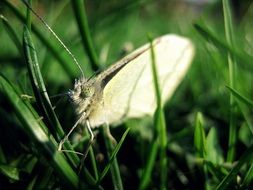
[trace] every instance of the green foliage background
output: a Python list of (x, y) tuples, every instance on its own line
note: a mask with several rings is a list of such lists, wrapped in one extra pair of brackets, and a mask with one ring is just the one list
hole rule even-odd
[[(132, 50), (148, 42), (148, 34), (157, 37), (170, 32), (189, 37), (195, 45), (196, 54), (191, 67), (182, 83), (164, 109), (166, 132), (157, 133), (155, 128), (163, 118), (158, 114), (153, 118), (144, 118), (140, 120), (131, 120), (110, 130), (113, 136), (120, 144), (115, 148), (106, 137), (102, 128), (95, 131), (96, 139), (93, 145), (93, 150), (84, 162), (84, 169), (78, 174), (79, 157), (74, 154), (57, 153), (57, 143), (72, 126), (76, 118), (68, 98), (51, 98), (53, 110), (43, 90), (35, 93), (30, 81), (36, 81), (28, 73), (27, 60), (24, 50), (37, 54), (39, 67), (34, 70), (36, 76), (40, 71), (43, 81), (39, 84), (44, 84), (49, 96), (64, 93), (73, 87), (74, 79), (80, 77), (80, 72), (69, 55), (38, 19), (31, 15), (35, 32), (24, 34), (26, 19), (22, 21), (18, 11), (25, 16), (27, 7), (20, 1), (1, 1), (0, 48), (0, 160), (0, 188), (7, 189), (15, 187), (30, 189), (55, 189), (59, 187), (63, 189), (73, 188), (84, 189), (88, 188), (109, 189), (244, 189), (252, 187), (252, 136), (253, 132), (252, 117), (252, 100), (253, 90), (252, 85), (253, 27), (252, 23), (253, 9), (251, 1), (195, 1), (137, 0), (116, 1), (86, 0), (79, 11), (71, 1), (32, 1), (32, 7), (58, 35), (79, 61), (87, 77), (93, 76), (95, 72), (103, 70)], [(74, 144), (75, 150), (83, 152), (89, 136), (80, 126), (72, 135), (70, 147)], [(82, 39), (78, 26), (78, 13), (86, 10), (88, 25), (88, 33)], [(35, 46), (35, 52), (23, 44), (23, 36)], [(165, 135), (168, 141), (164, 150), (157, 139)], [(87, 53), (84, 40), (91, 37), (91, 53)], [(36, 30), (41, 34), (45, 41), (41, 41)], [(44, 116), (43, 105), (47, 112), (48, 118)], [(55, 52), (45, 44), (50, 43)], [(38, 95), (42, 97), (41, 101), (37, 99)], [(117, 162), (113, 159), (116, 154)], [(58, 121), (54, 120), (57, 114)], [(130, 132), (126, 131), (129, 126)]]

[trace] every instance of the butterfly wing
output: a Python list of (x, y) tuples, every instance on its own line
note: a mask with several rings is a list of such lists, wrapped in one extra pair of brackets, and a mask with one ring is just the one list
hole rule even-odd
[[(156, 102), (151, 64), (150, 44), (146, 44), (132, 53), (130, 55), (113, 65), (109, 70), (121, 65), (124, 65), (109, 81), (104, 88), (103, 93), (103, 106), (101, 106), (97, 109), (91, 122), (93, 126), (97, 126), (106, 122), (110, 124), (115, 124), (120, 122), (124, 119), (142, 117), (146, 115), (152, 115), (156, 108)], [(164, 104), (171, 96), (189, 68), (191, 62), (194, 54), (194, 48), (190, 40), (176, 35), (166, 35), (154, 40), (154, 47), (157, 71), (161, 93), (162, 104)]]

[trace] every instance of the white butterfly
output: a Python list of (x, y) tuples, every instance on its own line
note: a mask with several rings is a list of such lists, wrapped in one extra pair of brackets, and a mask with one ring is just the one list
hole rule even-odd
[[(59, 150), (61, 150), (62, 145), (76, 126), (79, 124), (83, 124), (87, 126), (91, 135), (91, 140), (93, 139), (93, 135), (91, 128), (97, 127), (104, 124), (114, 125), (120, 123), (126, 119), (133, 118), (139, 118), (148, 115), (152, 116), (156, 108), (156, 102), (151, 63), (151, 57), (150, 44), (146, 44), (116, 63), (111, 66), (106, 70), (95, 77), (90, 79), (86, 79), (82, 78), (76, 81), (73, 90), (69, 91), (69, 95), (73, 103), (79, 119), (78, 120), (66, 137), (59, 145)], [(168, 34), (158, 38), (153, 41), (155, 54), (158, 79), (161, 92), (162, 105), (170, 98), (178, 85), (185, 75), (192, 61), (194, 54), (194, 47), (191, 41), (187, 38), (172, 34)]]

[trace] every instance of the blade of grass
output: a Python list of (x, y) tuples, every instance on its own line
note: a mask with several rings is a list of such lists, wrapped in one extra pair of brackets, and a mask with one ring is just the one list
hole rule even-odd
[(221, 170), (222, 169), (218, 167), (220, 166), (215, 165), (211, 162), (207, 160), (204, 160), (204, 162), (206, 166), (206, 167), (211, 174), (213, 179), (215, 180), (215, 182), (219, 183), (219, 181), (221, 181), (225, 176), (224, 172)]
[[(31, 17), (30, 10), (28, 9), (26, 9), (26, 25), (29, 30), (31, 30), (31, 26), (32, 22), (31, 21)], [(27, 0), (27, 2), (30, 6), (32, 4), (32, 0)]]
[[(196, 118), (195, 126), (194, 137), (194, 144), (196, 151), (197, 157), (200, 158), (205, 159), (207, 154), (206, 151), (206, 137), (203, 125), (203, 118), (201, 113), (199, 112), (198, 111)], [(201, 164), (201, 171), (204, 175), (205, 181), (204, 186), (205, 184), (205, 189), (209, 189), (208, 178), (207, 167), (204, 161), (202, 166)]]
[(90, 147), (89, 154), (90, 152), (89, 156), (90, 154), (90, 159), (92, 163), (92, 166), (94, 173), (95, 180), (98, 180), (99, 176), (98, 175), (98, 170), (96, 161), (95, 156), (95, 155), (94, 151), (92, 147)]
[[(89, 148), (89, 155), (93, 171), (95, 178), (96, 182), (98, 178), (98, 172), (99, 174), (96, 161), (94, 151), (92, 146), (91, 146), (87, 148)], [(87, 128), (87, 126), (85, 129), (85, 133), (88, 134), (89, 134), (89, 132)], [(89, 142), (86, 143), (89, 144)], [(81, 162), (83, 162), (82, 159)], [(88, 139), (89, 141), (89, 136)]]
[(41, 189), (45, 189), (47, 188), (49, 183), (52, 178), (53, 174), (53, 169), (51, 168), (43, 168), (40, 172), (36, 178), (34, 182), (32, 182), (31, 187), (31, 189), (36, 189), (34, 188)]
[(238, 161), (238, 162), (225, 178), (224, 177), (220, 184), (216, 187), (216, 190), (221, 190), (228, 189), (226, 188), (230, 185), (234, 186), (233, 185), (232, 183), (234, 179), (235, 181), (236, 176), (239, 172), (239, 171), (244, 164), (251, 164), (253, 161), (253, 146), (251, 146), (244, 152)]
[(232, 47), (232, 46), (227, 43), (229, 42), (224, 41), (224, 40), (217, 37), (219, 35), (216, 35), (205, 26), (204, 25), (199, 23), (195, 23), (194, 26), (194, 27), (198, 32), (199, 34), (203, 36), (203, 38), (207, 41), (212, 43), (218, 48), (222, 51), (227, 51), (232, 54), (240, 60), (241, 60), (241, 64), (237, 66), (243, 66), (242, 69), (243, 67), (245, 71), (249, 70), (253, 70), (252, 61), (251, 62), (252, 58), (253, 57), (247, 54), (243, 51), (239, 49), (236, 49), (236, 47)]
[(88, 24), (88, 20), (86, 12), (86, 8), (85, 5), (84, 0), (74, 0), (76, 1), (71, 1), (73, 9), (73, 11), (75, 15), (79, 30), (82, 39), (83, 45), (83, 46), (87, 53), (91, 64), (91, 69), (92, 67), (93, 71), (97, 71), (98, 69), (98, 60), (97, 55), (95, 51), (94, 44), (93, 46), (91, 35)]
[(5, 164), (0, 164), (0, 173), (5, 176), (9, 178), (9, 179), (13, 181), (17, 181), (21, 179), (20, 178), (21, 173), (20, 175), (21, 172), (19, 168), (9, 165)]
[(177, 141), (187, 136), (192, 135), (192, 128), (183, 128), (183, 129), (179, 131), (174, 133), (173, 136), (167, 136), (169, 137), (168, 144), (169, 145), (170, 143), (179, 142)]
[[(47, 39), (46, 38), (44, 34), (33, 24), (31, 26), (32, 30), (36, 36), (45, 46), (52, 54), (58, 61), (61, 65), (65, 71), (71, 79), (75, 79), (76, 77), (76, 75), (72, 68), (71, 64), (69, 64), (68, 60), (63, 57), (61, 51), (62, 53), (62, 50), (55, 47), (54, 42)], [(3, 1), (3, 2), (16, 17), (18, 19), (23, 23), (27, 22), (26, 21), (25, 16), (8, 1), (6, 0)]]
[(127, 135), (130, 130), (130, 128), (127, 128), (127, 129), (122, 136), (121, 139), (112, 152), (110, 156), (109, 162), (104, 169), (100, 175), (98, 181), (97, 179), (97, 184), (99, 184), (103, 179), (106, 175), (110, 168), (113, 162), (116, 157), (117, 154), (125, 139)]
[(213, 127), (211, 127), (206, 137), (206, 144), (205, 142), (206, 148), (206, 155), (205, 159), (210, 161), (214, 164), (218, 165), (224, 163), (223, 153), (218, 140), (217, 128)]
[(243, 96), (237, 91), (231, 87), (227, 86), (228, 90), (229, 89), (233, 96), (234, 96), (243, 103), (248, 106), (253, 107), (253, 101), (252, 101), (249, 99)]
[(244, 96), (243, 97), (240, 93), (233, 89), (227, 86), (227, 87), (235, 97), (236, 99), (237, 97), (238, 103), (237, 101), (238, 106), (244, 117), (247, 124), (248, 125), (251, 132), (253, 135), (253, 125), (251, 119), (251, 115), (249, 115), (247, 109), (241, 104), (243, 104), (251, 108), (253, 107), (253, 101), (252, 101)]
[(251, 164), (251, 165), (242, 182), (241, 185), (242, 188), (240, 189), (247, 189), (245, 188), (249, 187), (250, 183), (252, 183), (253, 179), (253, 164)]
[[(50, 128), (57, 140), (60, 141), (64, 136), (65, 135), (63, 130), (52, 107), (51, 103), (48, 96), (42, 76), (40, 70), (38, 62), (35, 48), (32, 42), (31, 36), (30, 35), (28, 27), (24, 27), (24, 37), (23, 35), (24, 46), (25, 52), (24, 52), (27, 64), (28, 64), (28, 70), (31, 82), (33, 89), (37, 102), (39, 105), (46, 120), (50, 126)], [(76, 167), (79, 160), (76, 154), (68, 154), (69, 159), (73, 162), (71, 163)], [(66, 143), (65, 147), (64, 148), (69, 150), (73, 149), (70, 144), (71, 143)]]
[(149, 153), (146, 165), (143, 171), (142, 170), (142, 174), (139, 187), (137, 188), (140, 190), (142, 190), (147, 189), (149, 184), (151, 180), (151, 176), (153, 168), (154, 168), (155, 162), (156, 159), (159, 146), (159, 140), (160, 139), (156, 138), (152, 144), (150, 148), (150, 153)]
[(79, 183), (78, 177), (77, 176), (65, 159), (64, 156), (57, 151), (57, 144), (52, 136), (48, 137), (45, 131), (46, 128), (43, 122), (39, 118), (39, 116), (28, 102), (24, 102), (17, 91), (1, 74), (0, 76), (0, 93), (6, 98), (8, 102), (14, 110), (18, 118), (22, 124), (23, 129), (28, 136), (35, 142), (42, 151), (39, 150), (40, 156), (48, 158), (49, 162), (56, 172), (61, 176), (63, 180), (73, 188), (77, 188)]
[[(251, 115), (248, 114), (247, 111), (243, 105), (241, 105), (242, 103), (252, 108), (253, 106), (253, 102), (249, 99), (241, 95), (240, 93), (233, 89), (229, 87), (227, 87), (237, 99), (239, 101), (238, 104), (241, 111), (250, 130), (253, 135), (253, 126), (251, 120)], [(248, 187), (248, 186), (251, 182), (253, 179), (253, 164), (251, 164), (248, 171), (245, 176), (241, 184), (241, 189)]]
[(100, 11), (99, 10), (96, 14), (96, 17), (92, 18), (91, 23), (93, 24), (94, 22), (96, 27), (96, 23), (98, 23), (102, 21), (103, 23), (103, 19), (111, 18), (120, 19), (121, 19), (122, 22), (122, 16), (123, 18), (126, 14), (126, 13), (128, 14), (134, 11), (147, 2), (151, 0), (130, 0), (126, 1), (120, 1), (113, 3), (108, 8), (103, 10), (102, 12)]
[(33, 13), (47, 29), (54, 37), (58, 42), (64, 49), (72, 59), (72, 60), (79, 69), (80, 72), (83, 78), (85, 77), (82, 69), (80, 65), (75, 57), (72, 53), (68, 48), (58, 36), (44, 20), (36, 13), (30, 5), (30, 4), (25, 1), (27, 0), (22, 0), (22, 2), (26, 5), (27, 9)]
[[(228, 144), (227, 161), (232, 163), (235, 157), (236, 149), (237, 133), (235, 117), (236, 106), (235, 105), (235, 100), (233, 95), (231, 92), (230, 97), (230, 113), (229, 132), (229, 140)], [(234, 47), (234, 38), (233, 33), (232, 18), (230, 6), (228, 0), (224, 0), (222, 1), (223, 5), (224, 22), (225, 28), (225, 34), (227, 42), (231, 47)], [(236, 62), (232, 54), (228, 53), (229, 79), (229, 83), (232, 89), (235, 87), (235, 74)]]
[(156, 61), (154, 49), (152, 40), (150, 37), (151, 57), (152, 72), (154, 85), (157, 107), (155, 114), (155, 118), (154, 116), (155, 121), (154, 123), (158, 132), (158, 136), (160, 147), (160, 170), (161, 174), (160, 179), (160, 189), (167, 189), (168, 177), (168, 169), (167, 171), (168, 165), (168, 161), (166, 153), (168, 140), (167, 137), (167, 133), (165, 119), (164, 112), (162, 106), (161, 99), (161, 95), (156, 66)]
[(151, 178), (151, 173), (153, 169), (155, 163), (155, 159), (157, 155), (158, 149), (159, 146), (160, 148), (160, 189), (166, 189), (168, 181), (167, 180), (168, 170), (167, 172), (168, 164), (166, 152), (167, 144), (168, 140), (167, 139), (167, 133), (164, 114), (161, 102), (161, 96), (158, 79), (156, 66), (155, 59), (155, 53), (153, 47), (152, 40), (149, 36), (150, 45), (151, 49), (151, 65), (152, 69), (153, 81), (155, 92), (156, 97), (157, 107), (154, 117), (154, 125), (156, 126), (157, 138), (153, 144), (152, 143), (151, 149), (147, 163), (142, 176), (140, 184), (139, 189), (146, 189), (148, 186), (150, 182)]
[(237, 102), (239, 109), (241, 112), (250, 131), (251, 133), (251, 137), (253, 134), (253, 126), (252, 115), (247, 107), (244, 106), (241, 102), (237, 101)]
[(12, 40), (16, 46), (17, 50), (19, 51), (20, 55), (23, 55), (22, 48), (22, 46), (16, 33), (13, 28), (10, 24), (8, 20), (2, 15), (0, 15), (0, 17), (2, 21), (4, 27), (7, 32), (7, 33)]
[[(121, 177), (119, 167), (118, 162), (116, 158), (116, 153), (117, 153), (121, 145), (115, 148), (115, 147), (112, 141), (109, 137), (108, 132), (109, 134), (109, 126), (107, 125), (106, 124), (103, 128), (103, 135), (107, 152), (107, 156), (109, 160), (109, 162), (105, 169), (103, 170), (104, 174), (102, 174), (100, 178), (102, 178), (103, 178), (110, 166), (111, 178), (112, 176), (112, 181), (114, 188), (115, 189), (119, 190), (123, 190), (123, 186)], [(122, 141), (122, 143), (125, 138), (124, 134), (123, 137)], [(99, 179), (99, 180), (100, 181), (102, 179)], [(129, 131), (128, 129), (127, 133)], [(114, 153), (115, 155), (113, 155)]]
[(197, 157), (204, 158), (205, 158), (206, 154), (206, 141), (205, 132), (203, 126), (203, 121), (202, 114), (199, 112), (198, 111), (196, 118), (195, 126), (194, 137), (194, 145), (197, 153)]

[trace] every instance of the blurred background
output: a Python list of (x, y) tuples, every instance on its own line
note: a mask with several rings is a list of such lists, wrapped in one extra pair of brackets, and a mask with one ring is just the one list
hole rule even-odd
[[(148, 42), (148, 34), (156, 37), (169, 33), (173, 33), (188, 37), (192, 40), (196, 48), (196, 53), (193, 63), (186, 76), (172, 98), (165, 106), (165, 115), (167, 127), (168, 145), (167, 153), (168, 157), (168, 180), (166, 184), (168, 189), (214, 189), (231, 168), (227, 159), (229, 143), (229, 128), (231, 121), (230, 90), (226, 87), (231, 85), (231, 80), (229, 76), (228, 52), (236, 62), (233, 87), (243, 96), (252, 99), (253, 91), (252, 85), (253, 27), (252, 21), (253, 9), (252, 0), (240, 0), (229, 1), (232, 21), (233, 40), (232, 44), (227, 43), (224, 22), (224, 13), (222, 1), (216, 0), (112, 0), (108, 1), (94, 0), (85, 0), (85, 6), (91, 38), (97, 58), (97, 65), (92, 65), (83, 44), (75, 17), (75, 11), (69, 1), (33, 1), (32, 8), (40, 15), (73, 53), (81, 65), (86, 76), (91, 77), (97, 72), (102, 71), (125, 55), (142, 45)], [(0, 96), (0, 143), (1, 165), (12, 165), (21, 170), (18, 179), (10, 177), (2, 167), (0, 171), (0, 188), (13, 187), (27, 188), (37, 183), (39, 179), (33, 176), (39, 176), (40, 168), (50, 168), (50, 165), (36, 156), (32, 141), (27, 135), (16, 115), (4, 96)], [(0, 73), (25, 95), (34, 97), (23, 53), (22, 40), (24, 23), (12, 7), (24, 15), (27, 7), (20, 1), (12, 0), (0, 2), (0, 11), (2, 22), (0, 26)], [(118, 153), (118, 158), (124, 189), (135, 189), (139, 186), (141, 173), (146, 162), (149, 149), (153, 142), (153, 131), (152, 118), (128, 121), (122, 125), (111, 129), (112, 134), (118, 142), (128, 126), (131, 130)], [(81, 75), (72, 59), (54, 37), (36, 17), (32, 16), (32, 23), (47, 41), (51, 42), (65, 62), (61, 63), (35, 32), (32, 35), (42, 75), (49, 95), (53, 96), (67, 91), (73, 88), (74, 80)], [(252, 107), (238, 100), (233, 115), (236, 131), (236, 149), (233, 162), (238, 160), (246, 149), (252, 145), (252, 135), (253, 129), (251, 125)], [(216, 167), (215, 171), (219, 173), (221, 177), (217, 179), (216, 175), (209, 171), (204, 174), (198, 161), (198, 155), (194, 141), (194, 135), (197, 113), (201, 116), (201, 121), (207, 141), (207, 159)], [(76, 118), (72, 107), (67, 98), (52, 98), (53, 105), (56, 106), (55, 111), (65, 132), (71, 128)], [(105, 151), (98, 132), (94, 148), (100, 170), (106, 165)], [(159, 189), (159, 164), (157, 159), (148, 189)], [(50, 184), (51, 189), (62, 186), (58, 175), (51, 171), (51, 178), (43, 185)], [(243, 186), (239, 186), (248, 171), (246, 167), (238, 173), (239, 180), (229, 187), (248, 187), (252, 184), (251, 180)], [(102, 182), (102, 186), (106, 189), (113, 187), (109, 173)], [(6, 20), (14, 30), (16, 38), (11, 34), (3, 20)], [(72, 138), (78, 140), (83, 132), (78, 128)], [(22, 170), (22, 165), (29, 160), (29, 170)], [(31, 97), (31, 104), (39, 112), (36, 102)], [(88, 159), (86, 166), (91, 167)], [(78, 148), (83, 149), (84, 145)]]

